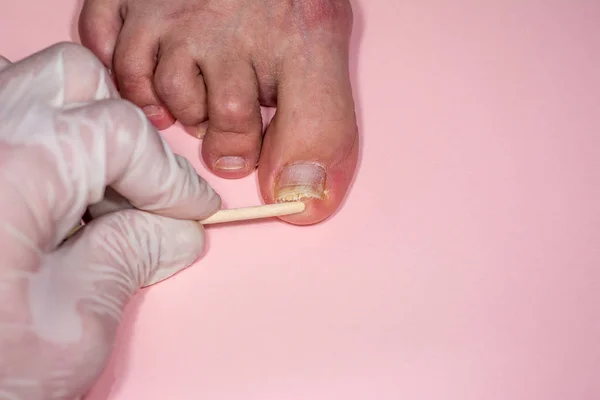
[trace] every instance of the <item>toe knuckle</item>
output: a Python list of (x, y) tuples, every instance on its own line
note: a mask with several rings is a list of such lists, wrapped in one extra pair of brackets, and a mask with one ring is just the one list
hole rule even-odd
[(128, 60), (122, 60), (115, 64), (115, 73), (119, 82), (119, 87), (126, 96), (138, 92), (147, 90), (151, 83), (149, 74), (138, 66), (136, 62), (131, 62)]
[(231, 125), (235, 126), (246, 123), (253, 116), (253, 107), (248, 104), (240, 97), (236, 95), (225, 95), (218, 99), (215, 103), (214, 109), (212, 110), (214, 115), (220, 120), (224, 121), (228, 121)]
[(207, 115), (206, 110), (203, 104), (192, 102), (176, 102), (169, 105), (169, 110), (175, 118), (184, 125), (191, 126), (195, 126), (201, 124), (207, 120)]
[(189, 86), (186, 83), (184, 78), (178, 74), (170, 73), (168, 74), (157, 75), (155, 79), (156, 87), (157, 92), (162, 96), (171, 97), (175, 96), (185, 90)]
[(132, 63), (124, 62), (115, 65), (115, 72), (119, 77), (122, 82), (119, 84), (132, 84), (139, 81), (143, 76), (142, 72)]
[(115, 57), (114, 67), (115, 69), (115, 73), (123, 80), (131, 80), (132, 82), (136, 82), (140, 80), (145, 79), (149, 77), (149, 72), (145, 70), (144, 66), (140, 64), (139, 60), (128, 57)]

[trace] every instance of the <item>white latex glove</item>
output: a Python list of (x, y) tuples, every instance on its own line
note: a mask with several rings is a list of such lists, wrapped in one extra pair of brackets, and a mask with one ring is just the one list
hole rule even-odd
[[(83, 47), (67, 43), (53, 46), (15, 64), (0, 59), (0, 399), (75, 399), (87, 392), (101, 372), (111, 348), (123, 308), (132, 294), (141, 287), (171, 275), (194, 262), (203, 250), (204, 238), (201, 226), (192, 221), (208, 217), (220, 207), (220, 198), (183, 158), (174, 155), (141, 111), (119, 97), (104, 67)], [(80, 219), (89, 205), (100, 202), (108, 185), (129, 200), (135, 208), (105, 214), (95, 219), (61, 246), (61, 241)]]

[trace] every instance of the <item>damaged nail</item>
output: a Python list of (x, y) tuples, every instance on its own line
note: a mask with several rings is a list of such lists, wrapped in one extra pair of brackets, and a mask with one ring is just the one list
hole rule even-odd
[(325, 195), (326, 171), (322, 166), (314, 163), (298, 163), (289, 165), (282, 170), (276, 182), (275, 191), (275, 198), (277, 202), (290, 201), (295, 201), (303, 199), (323, 199)]

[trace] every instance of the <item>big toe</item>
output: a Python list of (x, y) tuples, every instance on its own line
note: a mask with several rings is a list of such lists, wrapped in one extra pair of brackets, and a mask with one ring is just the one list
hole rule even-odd
[(295, 57), (284, 67), (284, 72), (278, 88), (278, 105), (276, 115), (267, 130), (258, 169), (259, 183), (263, 197), (267, 203), (300, 200), (305, 202), (308, 208), (302, 213), (281, 218), (293, 224), (304, 225), (321, 222), (338, 210), (346, 195), (356, 169), (358, 154), (358, 133), (347, 59), (347, 52), (342, 49), (337, 52), (326, 46), (311, 58)]

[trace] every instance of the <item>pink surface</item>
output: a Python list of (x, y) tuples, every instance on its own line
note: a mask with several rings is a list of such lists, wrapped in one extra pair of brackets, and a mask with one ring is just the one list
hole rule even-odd
[[(600, 398), (600, 29), (600, 3), (582, 0), (514, 1), (378, 0), (356, 4), (354, 77), (363, 147), (357, 179), (342, 210), (330, 221), (314, 227), (293, 227), (278, 221), (208, 228), (209, 250), (199, 264), (167, 281), (142, 292), (131, 304), (112, 363), (89, 399), (157, 399), (269, 400), (273, 399), (552, 400)], [(74, 39), (75, 1), (3, 0), (0, 18), (0, 52), (14, 61), (57, 41)], [(227, 207), (259, 203), (254, 176), (240, 181), (224, 181), (204, 172), (197, 157), (199, 143), (174, 127), (164, 133), (176, 151), (191, 159), (224, 197)]]

